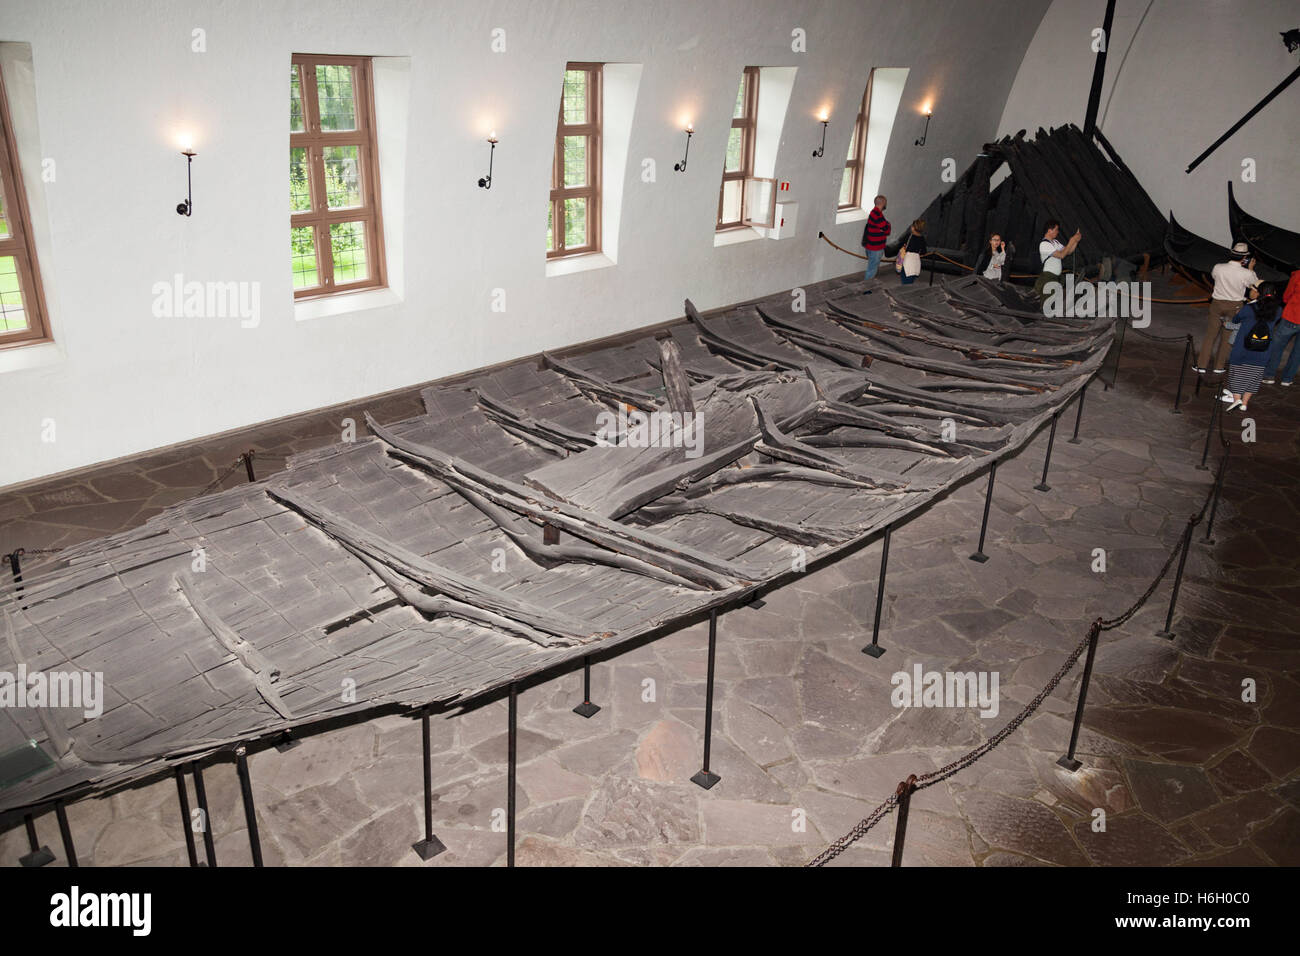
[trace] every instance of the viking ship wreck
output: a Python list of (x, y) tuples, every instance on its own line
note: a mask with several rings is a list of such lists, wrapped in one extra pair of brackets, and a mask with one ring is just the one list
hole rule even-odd
[(1229, 225), (1234, 241), (1245, 241), (1262, 261), (1273, 268), (1288, 274), (1300, 268), (1300, 234), (1270, 224), (1248, 213), (1239, 206), (1235, 199), (1232, 182), (1228, 182)]
[[(1164, 243), (1166, 253), (1175, 265), (1202, 282), (1208, 282), (1213, 268), (1217, 264), (1240, 258), (1229, 249), (1212, 242), (1191, 232), (1178, 223), (1171, 211)], [(1261, 257), (1256, 263), (1254, 271), (1264, 281), (1285, 282), (1287, 276)]]
[[(0, 810), (18, 812), (117, 788), (238, 746), (270, 742), (328, 719), (385, 712), (453, 709), (527, 678), (742, 603), (792, 578), (799, 563), (830, 559), (924, 506), (955, 483), (1017, 451), (1088, 384), (1112, 344), (1113, 319), (1047, 319), (1015, 290), (972, 277), (863, 295), (862, 282), (828, 282), (808, 291), (806, 304), (786, 293), (704, 318), (687, 302), (688, 320), (655, 334), (566, 358), (548, 355), (424, 389), (425, 414), (396, 423), (367, 420), (371, 435), (295, 457), (283, 473), (171, 507), (139, 527), (69, 549), (0, 609), (0, 671), (102, 673), (103, 713), (92, 719), (71, 708), (0, 710)], [(600, 433), (600, 423), (627, 411), (669, 414), (658, 444)]]

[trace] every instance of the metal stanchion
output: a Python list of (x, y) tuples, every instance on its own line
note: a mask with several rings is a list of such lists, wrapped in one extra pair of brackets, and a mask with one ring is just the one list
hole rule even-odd
[(425, 827), (423, 839), (412, 845), (413, 850), (426, 862), (446, 850), (446, 846), (433, 834), (432, 823), (432, 794), (430, 718), (428, 708), (424, 708), (421, 713), (424, 798), (424, 817)]
[(254, 450), (250, 449), (242, 456), (249, 482), (253, 482), (256, 480), (253, 465), (253, 461), (255, 454)]
[(896, 791), (897, 803), (897, 818), (891, 863), (891, 867), (901, 867), (904, 844), (911, 794), (915, 791), (915, 785), (918, 778), (914, 773), (899, 784)]
[(969, 556), (971, 560), (981, 563), (987, 562), (989, 558), (983, 551), (984, 546), (997, 467), (997, 463), (995, 459), (991, 464), (990, 469), (979, 539), (976, 551)]
[(508, 705), (508, 742), (507, 849), (507, 867), (515, 867), (516, 813), (517, 744), (517, 684), (512, 682), (509, 686)]
[(1211, 533), (1217, 512), (1217, 507), (1223, 487), (1226, 470), (1228, 463), (1230, 450), (1230, 446), (1225, 448), (1219, 462), (1208, 519), (1205, 539), (1205, 543), (1215, 543)]
[(23, 579), (21, 567), (21, 557), (26, 551), (22, 548), (18, 548), (4, 557), (8, 560), (15, 587), (15, 595), (23, 610), (27, 609), (26, 605), (22, 603), (24, 592)]
[(1079, 432), (1083, 411), (1086, 392), (1088, 383), (1085, 382), (1079, 393), (1077, 404), (1076, 419), (1074, 426), (1072, 437), (1066, 441), (1072, 444), (1080, 444)]
[(254, 867), (263, 867), (263, 862), (250, 777), (246, 757), (246, 749), (243, 745), (235, 749), (238, 776), (240, 783), (252, 859)]
[(194, 779), (196, 795), (196, 801), (201, 812), (203, 838), (207, 863), (210, 868), (217, 868), (217, 863), (214, 842), (212, 834), (212, 823), (200, 764), (196, 762), (191, 765)]
[(1074, 758), (1083, 715), (1092, 669), (1101, 629), (1100, 621), (1095, 621), (1091, 627), (1089, 635), (1089, 641), (1070, 740), (1067, 753), (1057, 760), (1058, 765), (1072, 772), (1077, 771), (1083, 764)]
[(1196, 518), (1192, 517), (1188, 521), (1183, 537), (1179, 562), (1175, 579), (1164, 629), (1155, 634), (1168, 639), (1173, 639), (1175, 635), (1171, 628), (1188, 552), (1190, 548), (1192, 534)]
[(1221, 402), (1216, 395), (1213, 403), (1201, 461), (1196, 467), (1197, 470), (1208, 470), (1207, 462), (1211, 441), (1220, 412)]
[(573, 712), (585, 718), (590, 718), (600, 711), (601, 707), (591, 702), (590, 665), (590, 656), (583, 656), (583, 680), (584, 692), (583, 701), (573, 708)]
[(182, 816), (182, 824), (185, 837), (188, 858), (191, 868), (200, 866), (197, 856), (196, 846), (193, 834), (189, 800), (182, 767), (177, 766), (174, 771), (179, 803)]
[(79, 864), (65, 808), (62, 801), (55, 801), (55, 813), (59, 827), (68, 868), (78, 868)]
[(720, 781), (720, 776), (709, 769), (714, 692), (717, 620), (717, 610), (710, 610), (707, 670), (705, 723), (702, 769), (691, 777), (691, 781), (705, 790), (709, 790)]
[(1190, 357), (1192, 349), (1192, 337), (1188, 335), (1185, 346), (1184, 353), (1180, 367), (1180, 373), (1172, 413), (1175, 414), (1181, 414), (1180, 406), (1182, 389), (1184, 384), (1186, 371), (1191, 360)]
[(1041, 482), (1032, 487), (1041, 492), (1046, 492), (1050, 491), (1050, 487), (1047, 483), (1048, 472), (1050, 464), (1051, 453), (1052, 453), (1057, 424), (1060, 414), (1059, 410), (1052, 415), (1049, 437), (1049, 443), (1046, 451)]
[(872, 643), (862, 649), (863, 653), (878, 659), (885, 653), (885, 649), (879, 646), (878, 640), (885, 588), (885, 584), (890, 543), (892, 532), (892, 523), (885, 528), (879, 576), (876, 606), (874, 616)]
[(33, 816), (29, 813), (24, 815), (24, 824), (29, 845), (29, 853), (20, 858), (20, 865), (27, 868), (32, 868), (44, 866), (56, 859), (49, 848), (40, 844), (35, 829)]

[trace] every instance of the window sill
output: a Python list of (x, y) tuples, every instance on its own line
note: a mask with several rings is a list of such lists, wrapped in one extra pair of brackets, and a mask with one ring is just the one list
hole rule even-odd
[(294, 302), (294, 317), (297, 322), (338, 315), (360, 312), (400, 304), (403, 300), (391, 287), (381, 289), (370, 289)]
[(0, 351), (0, 374), (50, 366), (62, 362), (66, 357), (62, 348), (54, 341), (27, 346), (17, 346)]
[(763, 233), (753, 227), (745, 226), (715, 233), (713, 245), (717, 247), (739, 244), (753, 240), (763, 238)]
[(868, 218), (869, 212), (859, 207), (836, 211), (836, 225), (852, 222), (861, 221)]
[(604, 253), (596, 252), (546, 260), (545, 275), (551, 277), (574, 274), (613, 266), (617, 263)]

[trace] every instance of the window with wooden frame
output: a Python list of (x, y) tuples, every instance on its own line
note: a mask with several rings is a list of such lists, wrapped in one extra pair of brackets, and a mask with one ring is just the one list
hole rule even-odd
[(838, 202), (838, 210), (858, 208), (862, 206), (863, 175), (865, 163), (865, 152), (874, 69), (870, 73), (857, 116), (844, 170)]
[(559, 110), (548, 209), (547, 234), (547, 259), (599, 252), (601, 248), (601, 188), (602, 63), (569, 63), (566, 67)]
[(4, 85), (0, 77), (0, 348), (28, 345), (51, 340), (23, 184), (16, 141), (10, 117)]
[(759, 67), (747, 67), (743, 74), (733, 112), (726, 153), (718, 208), (717, 227), (718, 231), (745, 226), (746, 216), (746, 180), (753, 176), (754, 148), (756, 135), (759, 76)]
[(363, 57), (293, 55), (291, 64), (290, 103), (290, 160), (291, 254), (294, 297), (305, 298), (383, 286), (386, 282), (381, 223), (377, 156), (370, 59)]

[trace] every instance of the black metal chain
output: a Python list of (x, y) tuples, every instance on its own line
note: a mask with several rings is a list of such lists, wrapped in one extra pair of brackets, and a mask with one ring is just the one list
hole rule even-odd
[(199, 496), (206, 495), (219, 486), (239, 467), (244, 463), (245, 455), (240, 455), (225, 472), (221, 474), (212, 482), (199, 493)]

